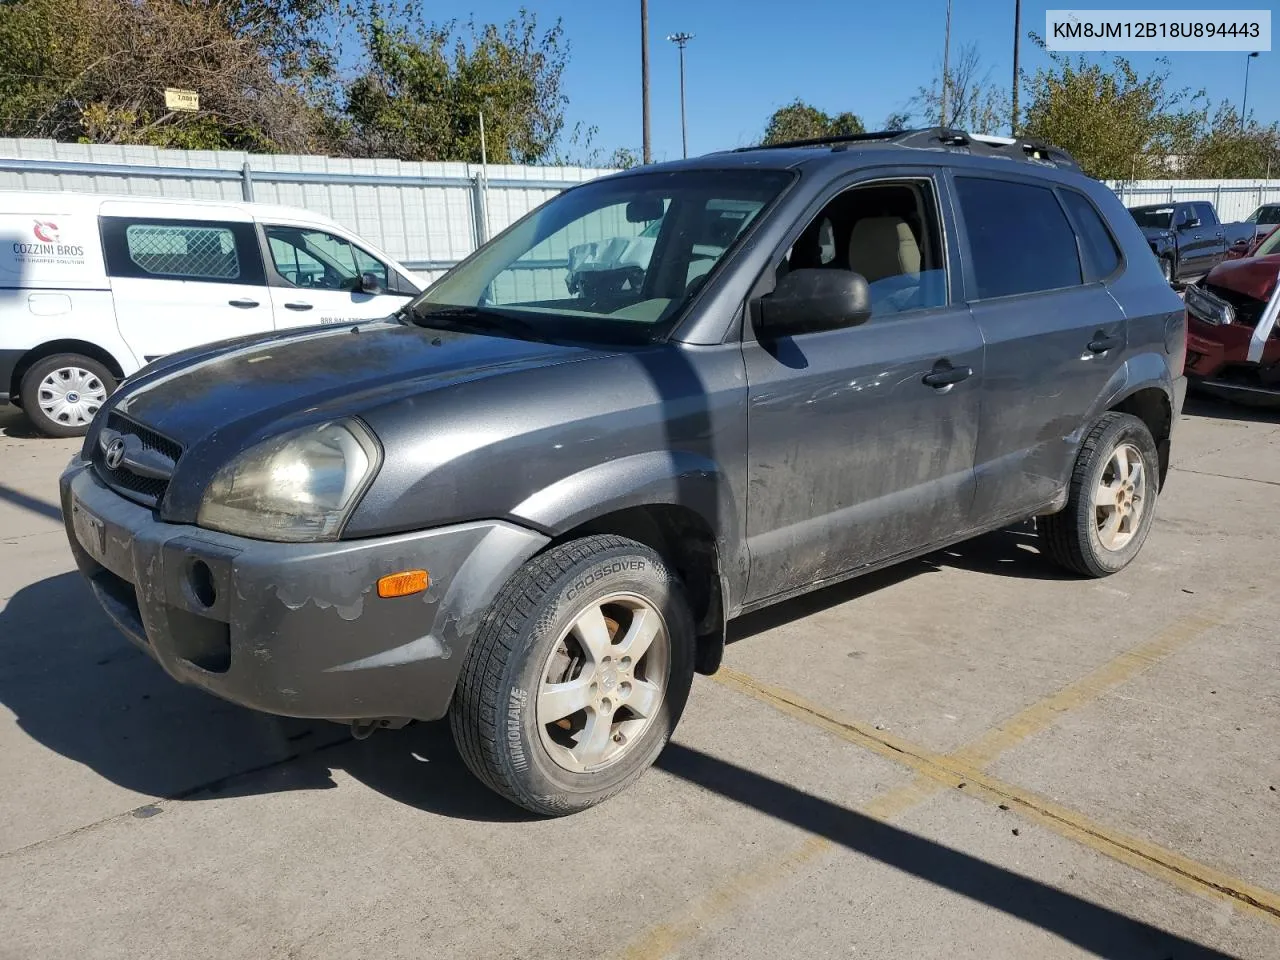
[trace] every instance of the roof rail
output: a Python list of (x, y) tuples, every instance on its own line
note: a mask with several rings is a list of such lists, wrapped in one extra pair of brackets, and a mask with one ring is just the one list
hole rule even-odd
[(1024, 137), (1012, 138), (972, 134), (950, 127), (934, 127), (909, 130), (883, 131), (856, 134), (844, 134), (739, 148), (735, 152), (771, 149), (829, 146), (834, 150), (846, 150), (851, 144), (866, 143), (882, 143), (922, 149), (941, 149), (983, 156), (995, 156), (1052, 166), (1079, 172), (1081, 168), (1069, 152), (1037, 138)]

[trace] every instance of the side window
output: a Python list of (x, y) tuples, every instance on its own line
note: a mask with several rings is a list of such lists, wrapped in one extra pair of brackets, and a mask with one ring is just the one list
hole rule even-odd
[(1201, 221), (1201, 225), (1206, 227), (1215, 226), (1219, 223), (1213, 204), (1207, 202), (1198, 202), (1194, 204), (1195, 214)]
[(1073, 190), (1061, 190), (1061, 197), (1079, 237), (1079, 246), (1084, 268), (1084, 281), (1090, 283), (1102, 280), (1111, 275), (1120, 264), (1120, 253), (1112, 235), (1094, 206), (1085, 196)]
[[(287, 226), (265, 226), (264, 230), (274, 266), (280, 277), (293, 286), (310, 289), (342, 291), (352, 291), (359, 289), (361, 272), (357, 264), (357, 248), (344, 239), (323, 231)], [(386, 267), (378, 263), (378, 275), (386, 283)], [(362, 251), (358, 251), (372, 262), (377, 262)]]
[(837, 195), (804, 229), (777, 270), (778, 277), (797, 269), (836, 269), (856, 272), (866, 278), (871, 296), (872, 320), (945, 305), (948, 301), (945, 260), (934, 190), (927, 180), (856, 186)]
[(976, 289), (973, 293), (977, 300), (1071, 287), (1082, 283), (1082, 270), (1074, 232), (1054, 192), (1048, 188), (1010, 181), (971, 177), (956, 177), (955, 183), (970, 249)]
[(362, 275), (368, 273), (372, 274), (379, 279), (384, 290), (388, 289), (391, 281), (387, 265), (359, 247), (352, 244), (353, 252), (358, 272)]
[(227, 227), (215, 225), (198, 226), (156, 223), (131, 223), (125, 227), (125, 239), (128, 256), (134, 265), (145, 273), (155, 277), (227, 281), (241, 279), (241, 270), (234, 233)]

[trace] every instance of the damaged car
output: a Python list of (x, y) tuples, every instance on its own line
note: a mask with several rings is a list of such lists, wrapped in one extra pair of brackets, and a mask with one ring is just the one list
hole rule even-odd
[(1251, 257), (1222, 263), (1199, 283), (1185, 289), (1188, 320), (1186, 372), (1198, 389), (1228, 399), (1266, 405), (1280, 405), (1280, 328), (1276, 325), (1280, 308), (1280, 231), (1273, 231)]

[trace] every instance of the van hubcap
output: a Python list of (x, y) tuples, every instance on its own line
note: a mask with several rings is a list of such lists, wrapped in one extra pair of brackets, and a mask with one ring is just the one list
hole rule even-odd
[(576, 615), (549, 655), (543, 671), (535, 711), (541, 741), (551, 759), (562, 768), (577, 773), (592, 772), (616, 762), (639, 741), (658, 713), (664, 697), (670, 658), (670, 638), (661, 614), (646, 600), (634, 594), (615, 594), (592, 603)]
[(1094, 497), (1095, 519), (1099, 541), (1109, 551), (1120, 551), (1130, 542), (1137, 531), (1146, 506), (1147, 480), (1141, 454), (1134, 445), (1126, 443), (1119, 446), (1114, 450), (1104, 470)]
[(38, 401), (41, 410), (52, 422), (72, 426), (81, 426), (89, 423), (107, 397), (106, 385), (93, 372), (77, 367), (65, 367), (56, 369), (46, 376), (39, 386)]

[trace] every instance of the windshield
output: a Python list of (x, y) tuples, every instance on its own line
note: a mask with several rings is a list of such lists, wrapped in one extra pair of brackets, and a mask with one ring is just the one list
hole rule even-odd
[(761, 170), (641, 173), (600, 180), (560, 194), (487, 244), (471, 259), (444, 276), (409, 307), (411, 318), (424, 325), (483, 317), (488, 328), (518, 335), (516, 326), (494, 322), (499, 316), (513, 319), (529, 334), (612, 342), (647, 342), (667, 333), (682, 307), (762, 211), (792, 179), (788, 172)]
[(1260, 244), (1255, 252), (1254, 256), (1263, 256), (1280, 253), (1280, 229), (1277, 229), (1268, 235), (1264, 241)]
[(1249, 222), (1261, 225), (1273, 225), (1280, 224), (1280, 205), (1264, 205), (1255, 210), (1249, 217), (1246, 222)]
[(1168, 229), (1172, 223), (1173, 206), (1138, 208), (1129, 211), (1139, 226), (1145, 228)]

